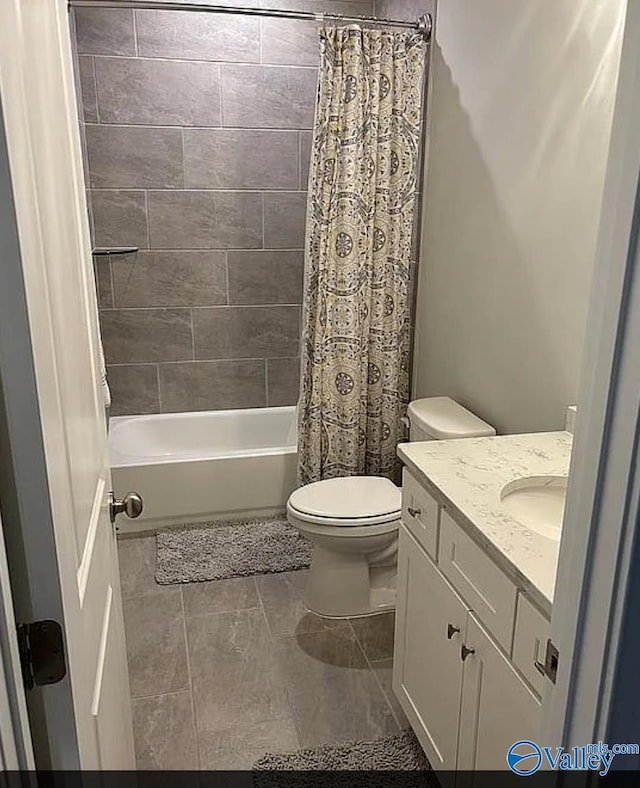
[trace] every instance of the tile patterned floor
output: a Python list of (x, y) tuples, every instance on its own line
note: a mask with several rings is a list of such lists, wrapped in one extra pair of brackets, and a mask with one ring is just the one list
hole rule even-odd
[(155, 537), (120, 540), (119, 549), (132, 700), (137, 766), (141, 769), (248, 769), (265, 751), (282, 752), (348, 739), (370, 739), (397, 731), (408, 724), (391, 691), (393, 640), (393, 613), (349, 621), (330, 621), (307, 612), (302, 597), (306, 571), (163, 587), (154, 581)]

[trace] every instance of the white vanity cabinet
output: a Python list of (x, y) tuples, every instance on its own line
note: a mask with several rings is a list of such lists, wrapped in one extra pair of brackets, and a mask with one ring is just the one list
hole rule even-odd
[[(399, 541), (397, 602), (393, 689), (434, 769), (442, 773), (457, 770), (506, 769), (506, 751), (520, 738), (536, 739), (540, 716), (542, 678), (534, 665), (540, 654), (539, 644), (548, 636), (548, 621), (470, 536), (442, 508), (433, 514), (436, 502), (406, 469), (403, 490), (414, 514), (410, 514), (405, 501)], [(423, 529), (424, 514), (415, 510), (417, 499), (430, 512), (429, 519), (437, 533), (424, 544)], [(429, 548), (438, 543), (437, 556)]]

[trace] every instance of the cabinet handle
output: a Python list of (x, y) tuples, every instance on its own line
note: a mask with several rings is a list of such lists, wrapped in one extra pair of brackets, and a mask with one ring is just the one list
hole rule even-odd
[(455, 626), (450, 623), (449, 623), (447, 627), (447, 637), (449, 640), (452, 639), (453, 635), (460, 632), (460, 628)]
[(465, 661), (468, 656), (473, 654), (475, 653), (475, 649), (466, 647), (467, 646), (463, 644), (461, 647), (461, 657), (462, 661)]
[(536, 659), (535, 661), (534, 659), (534, 666), (539, 673), (543, 676), (546, 676), (546, 669), (544, 664), (540, 662)]
[(413, 507), (408, 507), (407, 510), (410, 515), (415, 518), (419, 516), (421, 513), (421, 509), (411, 508)]

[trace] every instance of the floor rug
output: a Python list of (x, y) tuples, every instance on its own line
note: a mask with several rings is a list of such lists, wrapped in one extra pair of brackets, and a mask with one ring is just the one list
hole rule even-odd
[(360, 741), (333, 743), (285, 754), (277, 754), (267, 753), (254, 764), (254, 772), (267, 771), (354, 771), (430, 771), (430, 766), (422, 749), (411, 730), (405, 730), (399, 733), (369, 741)]
[(284, 516), (267, 519), (209, 523), (200, 523), (158, 531), (157, 538), (156, 581), (160, 584), (175, 584), (224, 579), (228, 578), (298, 570), (306, 568), (310, 565), (312, 549), (310, 542), (288, 523)]

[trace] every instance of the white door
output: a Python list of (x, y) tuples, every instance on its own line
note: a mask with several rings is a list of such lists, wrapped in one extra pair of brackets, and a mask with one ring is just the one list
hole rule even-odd
[(425, 751), (433, 768), (439, 771), (452, 772), (456, 767), (458, 731), (463, 664), (460, 658), (460, 648), (465, 634), (467, 607), (412, 536), (402, 527), (400, 531), (398, 581), (398, 595), (393, 684), (393, 688)]
[(513, 743), (522, 739), (538, 741), (541, 723), (541, 703), (476, 619), (474, 613), (469, 613), (465, 645), (473, 651), (465, 658), (460, 723), (458, 769), (478, 771), (489, 770), (507, 770), (506, 754)]
[(30, 729), (22, 681), (21, 669), (9, 576), (2, 524), (0, 519), (0, 771), (34, 770), (35, 765), (30, 735)]
[[(97, 308), (90, 262), (90, 245), (73, 80), (67, 10), (65, 0), (3, 0), (0, 29), (0, 89), (27, 306), (55, 542), (75, 728), (74, 753), (53, 753), (55, 765), (76, 759), (82, 769), (133, 769), (134, 763), (131, 712), (115, 536), (108, 514), (108, 494), (111, 487), (103, 400), (101, 391)], [(55, 703), (53, 693), (44, 702)]]

